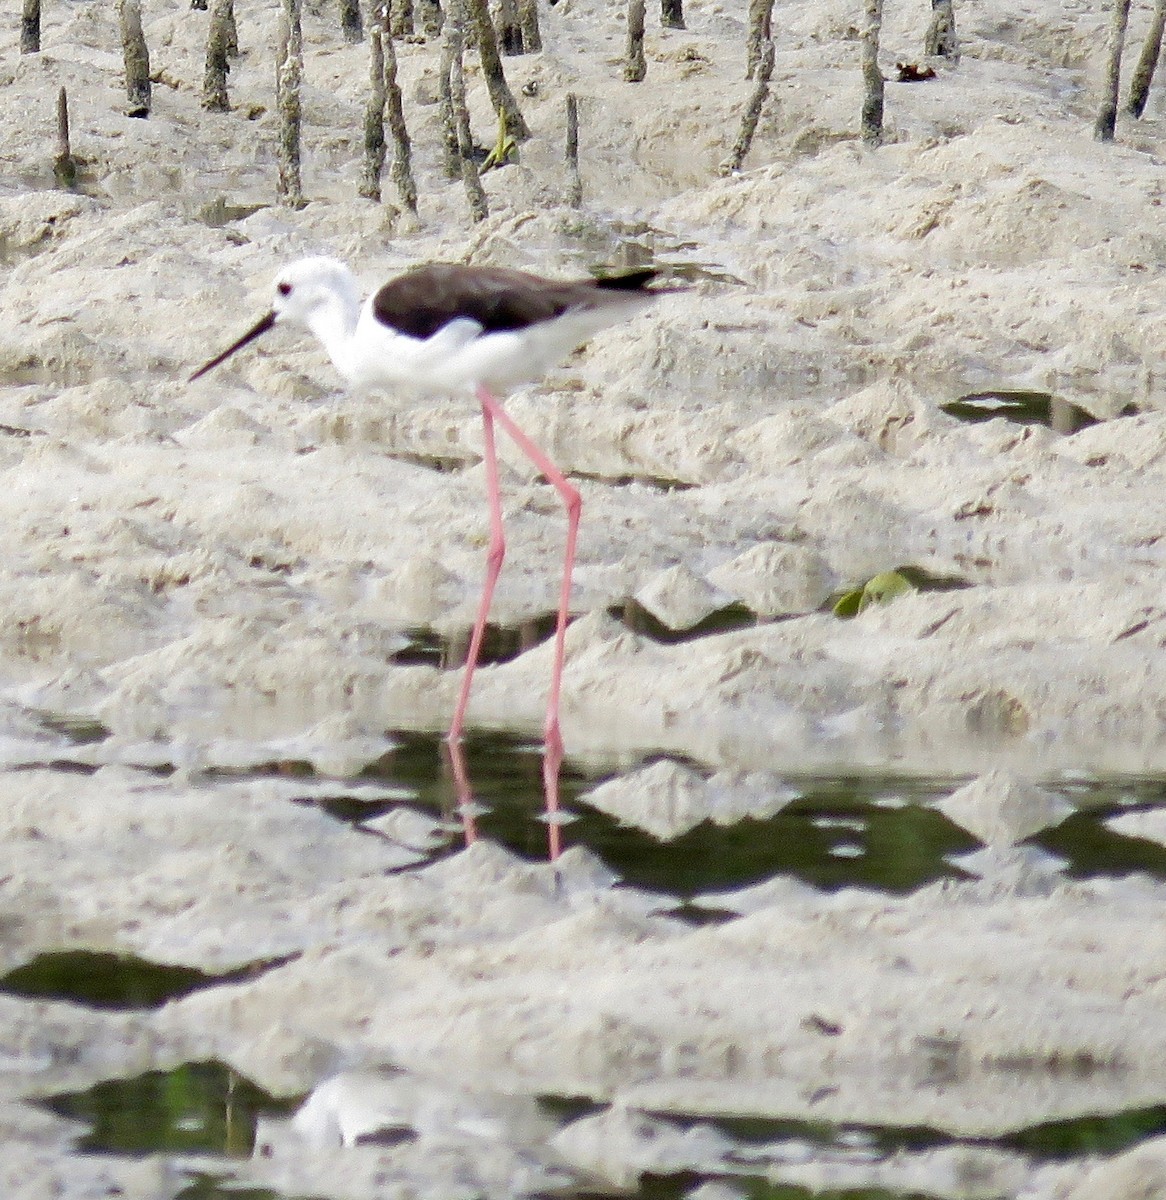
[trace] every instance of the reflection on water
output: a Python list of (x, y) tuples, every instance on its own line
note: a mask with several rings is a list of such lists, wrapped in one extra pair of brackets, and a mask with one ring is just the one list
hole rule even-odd
[[(979, 846), (979, 842), (932, 807), (966, 780), (865, 774), (783, 777), (800, 795), (770, 818), (719, 825), (707, 822), (668, 842), (589, 807), (582, 795), (618, 771), (593, 765), (589, 774), (567, 759), (560, 772), (559, 793), (563, 847), (585, 846), (597, 854), (628, 884), (685, 898), (741, 887), (785, 874), (827, 891), (851, 886), (905, 894), (938, 879), (966, 877), (950, 860)], [(1044, 789), (1058, 792), (1079, 811), (1057, 826), (1027, 839), (1066, 860), (1068, 874), (1080, 878), (1122, 875), (1140, 871), (1166, 879), (1166, 846), (1111, 832), (1103, 822), (1116, 812), (1166, 804), (1166, 786), (1159, 781), (1130, 779), (1041, 783)], [(477, 807), (476, 832), (529, 859), (543, 859), (548, 854), (541, 744), (503, 734), (474, 734), (465, 741), (464, 756), (467, 780)], [(400, 732), (397, 746), (361, 775), (402, 787), (412, 794), (411, 805), (456, 821), (460, 796), (439, 736)], [(345, 804), (341, 786), (326, 807), (336, 815), (356, 822), (385, 812), (393, 805)]]
[(76, 949), (43, 953), (0, 978), (0, 993), (25, 997), (65, 1000), (99, 1009), (124, 1010), (149, 1009), (207, 987), (250, 979), (267, 970), (287, 962), (288, 958), (267, 962), (258, 962), (215, 976), (193, 968), (153, 963), (136, 956)]
[(1098, 423), (1099, 418), (1080, 406), (1050, 393), (1028, 390), (999, 390), (964, 395), (955, 400), (940, 405), (941, 410), (961, 420), (971, 423), (980, 423), (1000, 417), (1021, 425), (1043, 425), (1063, 434), (1070, 435), (1082, 429)]
[(231, 1175), (200, 1173), (190, 1176), (190, 1183), (175, 1194), (174, 1200), (308, 1200), (307, 1197), (295, 1197), (266, 1188), (241, 1186)]
[(82, 745), (102, 742), (110, 736), (110, 729), (95, 718), (70, 714), (44, 711), (36, 714), (40, 724), (47, 730), (65, 736), (73, 745)]
[[(892, 892), (907, 892), (941, 877), (964, 877), (945, 858), (977, 843), (934, 811), (913, 807), (892, 810), (864, 809), (870, 798), (854, 791), (817, 789), (766, 820), (747, 819), (730, 826), (703, 825), (666, 843), (584, 806), (566, 832), (569, 843), (587, 845), (629, 884), (688, 898), (707, 892), (722, 892), (786, 874), (828, 891), (853, 885)], [(863, 812), (862, 819), (840, 826), (828, 822), (838, 814)]]
[(1166, 878), (1166, 846), (1140, 838), (1125, 836), (1107, 828), (1103, 822), (1105, 818), (1117, 812), (1131, 811), (1126, 807), (1105, 805), (1071, 815), (1058, 826), (1034, 836), (1030, 841), (1047, 849), (1068, 862), (1067, 874), (1075, 878), (1119, 877), (1142, 871), (1156, 878)]
[(1166, 1134), (1166, 1106), (1154, 1106), (1113, 1114), (1095, 1114), (1037, 1125), (1000, 1138), (999, 1145), (1043, 1160), (1068, 1158), (1084, 1155), (1113, 1155), (1129, 1148), (1146, 1138)]
[[(639, 1185), (621, 1192), (638, 1200), (679, 1200), (699, 1184), (717, 1181), (744, 1197), (844, 1196), (856, 1200), (919, 1195), (866, 1186), (823, 1193), (773, 1181), (790, 1167), (818, 1161), (859, 1170), (902, 1160), (908, 1156), (957, 1147), (1016, 1153), (1038, 1162), (1118, 1152), (1166, 1130), (1166, 1107), (1157, 1106), (1109, 1114), (1089, 1115), (1031, 1126), (994, 1138), (956, 1138), (928, 1127), (902, 1127), (781, 1119), (649, 1117), (660, 1137), (703, 1129), (716, 1131), (718, 1151), (695, 1167), (673, 1173), (642, 1176)], [(139, 1155), (159, 1153), (217, 1155), (227, 1160), (249, 1157), (254, 1151), (259, 1117), (291, 1115), (300, 1101), (277, 1100), (218, 1062), (204, 1062), (100, 1084), (86, 1092), (57, 1095), (42, 1102), (54, 1112), (89, 1123), (91, 1130), (78, 1141), (78, 1148), (88, 1152)], [(205, 1198), (231, 1195), (274, 1196), (263, 1189), (243, 1190), (226, 1174), (199, 1174), (180, 1195)], [(595, 1106), (548, 1097), (543, 1103), (545, 1114), (561, 1127), (601, 1111)], [(577, 1189), (555, 1190), (559, 1196), (583, 1198), (593, 1193), (583, 1184)], [(462, 1152), (473, 1153), (473, 1138)]]
[[(684, 835), (666, 842), (586, 805), (580, 798), (605, 776), (585, 775), (568, 760), (560, 772), (559, 797), (563, 846), (585, 846), (600, 856), (627, 884), (686, 898), (748, 885), (785, 873), (824, 889), (859, 886), (904, 893), (938, 878), (964, 876), (946, 859), (975, 847), (978, 842), (922, 802), (952, 789), (930, 781), (856, 777), (802, 780), (801, 797), (772, 817), (722, 826), (706, 822)], [(547, 852), (541, 746), (499, 735), (476, 735), (464, 743), (465, 764), (473, 799), (484, 810), (476, 818), (476, 832), (529, 859), (543, 859)], [(432, 735), (399, 734), (399, 745), (365, 772), (365, 776), (407, 787), (414, 792), (413, 805), (446, 817), (457, 810), (457, 789), (441, 766), (442, 742)], [(386, 811), (363, 805), (355, 815), (364, 818)]]
[[(438, 735), (393, 734), (393, 748), (359, 777), (391, 785), (391, 800), (360, 800), (356, 781), (322, 781), (307, 764), (272, 764), (269, 772), (306, 785), (300, 799), (356, 826), (402, 805), (436, 815), (446, 840), (433, 856), (450, 853), (474, 838), (487, 838), (535, 861), (574, 845), (594, 851), (625, 883), (676, 898), (678, 915), (694, 920), (731, 920), (731, 913), (698, 907), (703, 897), (786, 876), (827, 891), (849, 886), (905, 894), (938, 879), (963, 877), (953, 861), (980, 844), (934, 807), (965, 781), (873, 774), (781, 777), (783, 806), (770, 815), (719, 825), (708, 820), (667, 841), (588, 805), (586, 797), (599, 783), (645, 766), (643, 762), (546, 763), (540, 742), (493, 734), (473, 734), (455, 755)], [(669, 1174), (646, 1174), (625, 1194), (641, 1200), (678, 1200), (709, 1183), (721, 1194), (761, 1200), (805, 1200), (825, 1196), (861, 1200), (902, 1200), (909, 1193), (868, 1186), (819, 1193), (778, 1181), (795, 1163), (824, 1162), (854, 1168), (959, 1147), (1018, 1155), (1039, 1162), (1115, 1153), (1166, 1132), (1166, 1106), (1086, 1115), (982, 1139), (958, 1139), (935, 1129), (797, 1121), (666, 1117), (681, 1133), (698, 1124), (715, 1129), (730, 1145), (722, 1160)], [(90, 1127), (77, 1146), (93, 1153), (210, 1155), (239, 1160), (252, 1155), (259, 1116), (291, 1114), (295, 1103), (274, 1098), (218, 1062), (197, 1062), (40, 1101), (57, 1113), (83, 1121)], [(1134, 779), (1099, 781), (1043, 781), (1077, 809), (1067, 819), (1027, 840), (1066, 861), (1066, 872), (1077, 877), (1114, 876), (1139, 871), (1166, 878), (1166, 847), (1107, 828), (1110, 816), (1166, 805), (1166, 782)], [(114, 1008), (143, 1008), (232, 978), (146, 963), (133, 958), (75, 950), (44, 955), (0, 980), (0, 991)], [(283, 1200), (265, 1188), (247, 1188), (242, 1165), (237, 1172), (193, 1174), (181, 1194), (190, 1200), (237, 1196)], [(547, 1106), (559, 1126), (595, 1110), (564, 1102)], [(886, 1182), (886, 1174), (851, 1172), (846, 1179)], [(595, 1193), (582, 1186), (556, 1194), (584, 1198)], [(558, 821), (547, 821), (548, 792), (558, 808)], [(98, 738), (100, 729), (77, 728), (78, 738)]]
[[(898, 1191), (892, 1192), (882, 1188), (830, 1189), (823, 1191), (791, 1185), (784, 1185), (762, 1180), (751, 1180), (739, 1193), (743, 1200), (928, 1200), (926, 1193), (916, 1192), (906, 1193)], [(654, 1194), (662, 1200), (666, 1194), (673, 1198), (685, 1194), (677, 1191), (668, 1193), (662, 1191)]]
[(300, 1101), (276, 1099), (220, 1062), (187, 1063), (169, 1071), (151, 1071), (129, 1079), (107, 1080), (86, 1091), (52, 1096), (40, 1103), (59, 1115), (86, 1122), (91, 1130), (76, 1143), (82, 1151), (136, 1155), (165, 1151), (175, 1153), (206, 1153), (245, 1158), (253, 1151), (257, 1118), (262, 1115), (290, 1115)]
[(629, 630), (660, 644), (675, 644), (755, 626), (763, 619), (742, 603), (733, 603), (710, 614), (694, 625), (682, 630), (674, 630), (665, 625), (635, 599), (629, 599), (621, 607), (608, 609), (608, 615), (624, 624)]
[(955, 1138), (939, 1130), (923, 1126), (892, 1126), (746, 1118), (701, 1118), (704, 1124), (710, 1124), (743, 1145), (774, 1145), (784, 1141), (795, 1141), (848, 1154), (862, 1153), (874, 1159), (883, 1159), (905, 1152), (918, 1152), (955, 1144), (986, 1146), (1015, 1151), (1044, 1161), (1094, 1154), (1113, 1155), (1129, 1148), (1145, 1138), (1166, 1133), (1166, 1106), (1152, 1106), (1107, 1114), (1089, 1114), (1030, 1126), (992, 1138)]
[[(629, 599), (621, 605), (608, 609), (608, 615), (639, 635), (663, 644), (693, 640), (756, 625), (761, 618), (743, 604), (734, 603), (711, 614), (692, 627), (681, 631), (670, 630), (635, 600)], [(557, 621), (557, 613), (548, 611), (513, 626), (487, 624), (478, 661), (484, 665), (494, 665), (511, 661), (552, 637)], [(408, 644), (394, 656), (394, 661), (404, 665), (431, 665), (445, 670), (464, 666), (471, 630), (467, 628), (452, 634), (440, 635), (431, 630), (419, 629), (407, 631)]]
[[(478, 662), (483, 665), (492, 665), (510, 661), (552, 636), (557, 620), (557, 613), (546, 613), (531, 618), (515, 626), (500, 626), (488, 623), (485, 628)], [(406, 665), (430, 665), (445, 669), (461, 668), (465, 662), (471, 631), (467, 628), (455, 634), (441, 635), (425, 628), (408, 631), (409, 644), (394, 656), (394, 661)]]

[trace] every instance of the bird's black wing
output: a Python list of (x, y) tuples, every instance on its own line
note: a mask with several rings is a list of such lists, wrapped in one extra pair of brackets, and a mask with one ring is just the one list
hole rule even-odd
[(641, 291), (656, 273), (645, 269), (607, 278), (559, 282), (512, 269), (448, 264), (436, 264), (412, 269), (383, 286), (373, 297), (373, 311), (378, 321), (398, 332), (419, 338), (428, 338), (453, 320), (466, 317), (478, 323), (485, 332), (520, 330), (558, 316), (573, 307), (596, 303), (603, 291)]

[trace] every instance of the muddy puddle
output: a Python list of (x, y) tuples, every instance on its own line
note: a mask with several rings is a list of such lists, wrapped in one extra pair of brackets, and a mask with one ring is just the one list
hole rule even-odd
[[(1143, 1102), (1092, 1112), (1096, 1075), (1114, 1069), (1083, 1049), (1038, 1066), (1019, 1057), (1005, 1071), (1055, 1075), (1068, 1106), (1079, 1089), (1079, 1113), (974, 1137), (911, 1121), (811, 1119), (678, 1110), (541, 1094), (510, 1152), (538, 1160), (541, 1181), (478, 1183), (490, 1194), (550, 1194), (573, 1197), (619, 1194), (651, 1200), (709, 1197), (873, 1200), (999, 1194), (980, 1187), (1121, 1154), (1166, 1132), (1166, 1107)], [(988, 847), (941, 809), (977, 785), (969, 780), (879, 773), (776, 775), (750, 781), (751, 813), (679, 821), (667, 837), (607, 812), (606, 794), (644, 778), (713, 786), (718, 773), (678, 759), (603, 760), (593, 757), (561, 768), (556, 816), (563, 864), (584, 851), (612, 887), (675, 928), (729, 929), (766, 888), (793, 886), (812, 896), (909, 897), (932, 889), (1004, 878)], [(379, 1194), (366, 1171), (320, 1190), (320, 1165), (337, 1152), (326, 1129), (336, 1129), (356, 1161), (382, 1157), (381, 1177), (416, 1178), (418, 1155), (438, 1172), (498, 1154), (508, 1126), (490, 1097), (431, 1081), (422, 1100), (384, 1094), (414, 1074), (385, 1066), (337, 1073), (318, 1091), (266, 1087), (232, 1064), (209, 1057), (101, 1079), (85, 1087), (43, 1091), (25, 1102), (74, 1123), (73, 1150), (96, 1161), (129, 1162), (162, 1155), (183, 1181), (178, 1197), (284, 1197)], [(461, 860), (468, 838), (550, 871), (541, 746), (509, 735), (476, 733), (466, 742), (464, 763), (472, 788), (470, 821), (442, 738), (399, 730), (389, 736), (393, 746), (350, 779), (321, 776), (308, 763), (285, 760), (235, 773), (218, 769), (193, 784), (212, 814), (217, 797), (241, 787), (275, 785), (287, 814), (314, 812), (339, 834), (373, 842), (406, 842), (420, 855), (407, 872)], [(1166, 877), (1166, 846), (1122, 830), (1122, 821), (1153, 821), (1166, 814), (1166, 782), (1148, 777), (1092, 779), (1076, 776), (1040, 780), (1038, 793), (1056, 816), (1010, 849), (1030, 869), (1028, 889), (1044, 894), (1085, 881)], [(146, 956), (78, 948), (44, 950), (0, 978), (0, 995), (143, 1017), (194, 996), (230, 995), (296, 967), (298, 955), (259, 959), (217, 973), (152, 960)], [(289, 1140), (315, 1164), (309, 1189), (261, 1184), (287, 1157)], [(828, 1045), (850, 1026), (845, 1007), (825, 1005), (802, 1016), (803, 1032)], [(960, 1074), (960, 1038), (919, 1035), (932, 1075)], [(83, 747), (102, 744), (98, 726), (53, 717), (43, 726)], [(620, 1132), (601, 1134), (623, 1166), (596, 1168), (588, 1127), (614, 1121)], [(348, 1087), (324, 1126), (313, 1116), (327, 1087)], [(79, 779), (96, 777), (50, 767), (50, 774)], [(186, 1044), (213, 1045), (207, 1031)]]

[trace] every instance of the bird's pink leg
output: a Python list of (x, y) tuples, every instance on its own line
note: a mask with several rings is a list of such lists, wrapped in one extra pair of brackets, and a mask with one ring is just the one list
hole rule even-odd
[(458, 741), (449, 741), (446, 746), (453, 777), (454, 786), (458, 809), (462, 817), (465, 842), (467, 846), (477, 841), (477, 830), (473, 807), (473, 799), (462, 746)]
[(559, 811), (559, 788), (560, 770), (563, 757), (561, 739), (554, 746), (548, 739), (544, 753), (543, 764), (543, 780), (545, 809), (548, 826), (548, 856), (551, 861), (557, 860), (561, 852), (561, 826), (558, 819)]
[(485, 578), (477, 615), (464, 668), (460, 690), (448, 736), (451, 744), (460, 741), (474, 672), (476, 668), (494, 590), (505, 556), (505, 544), (494, 433), (494, 416), (500, 408), (484, 389), (479, 389), (483, 420), (484, 459), (490, 520), (490, 537)]
[[(547, 754), (554, 759), (562, 759), (562, 743), (559, 718), (559, 706), (571, 588), (581, 507), (581, 495), (543, 450), (524, 433), (485, 387), (478, 386), (476, 393), (484, 414), (489, 414), (535, 465), (558, 492), (565, 505), (567, 516), (567, 531), (550, 688), (544, 731)], [(492, 490), (493, 500), (492, 517), (497, 505), (497, 470), (495, 461), (492, 481), (488, 470), (488, 485)], [(488, 579), (490, 591), (498, 574), (494, 571), (493, 577)], [(492, 435), (488, 447), (493, 450)], [(498, 510), (499, 534), (501, 517)], [(464, 686), (468, 694), (468, 680)]]

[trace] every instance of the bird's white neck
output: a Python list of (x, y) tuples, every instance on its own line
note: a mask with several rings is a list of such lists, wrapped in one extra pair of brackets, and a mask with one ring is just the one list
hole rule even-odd
[(350, 349), (356, 330), (360, 306), (359, 298), (354, 289), (348, 294), (333, 292), (310, 310), (305, 319), (308, 328), (324, 347), (337, 371), (347, 379), (351, 376), (352, 356)]

